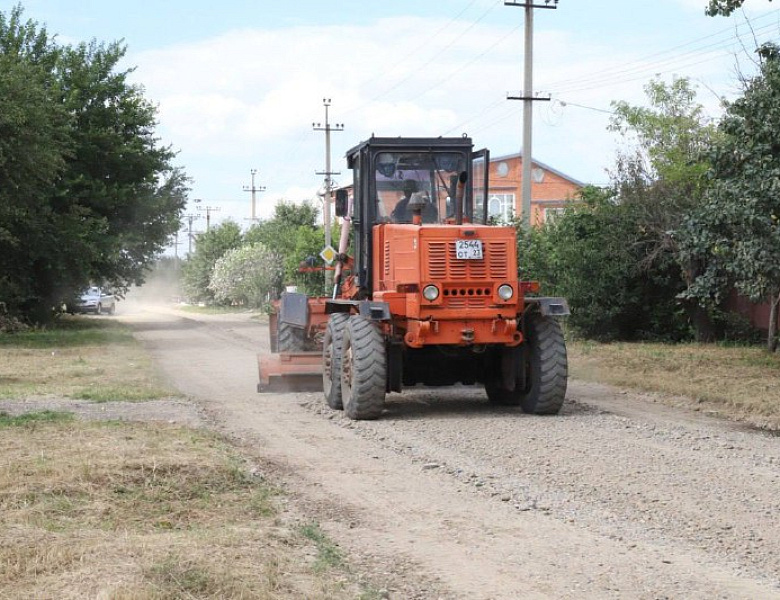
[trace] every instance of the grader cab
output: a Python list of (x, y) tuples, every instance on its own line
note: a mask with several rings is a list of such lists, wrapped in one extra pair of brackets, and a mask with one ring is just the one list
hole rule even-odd
[(415, 385), (440, 386), (458, 384), (484, 386), (488, 399), (497, 404), (520, 406), (526, 413), (556, 414), (564, 403), (567, 381), (567, 359), (564, 339), (556, 317), (569, 314), (565, 299), (536, 296), (539, 284), (518, 279), (516, 233), (513, 227), (489, 225), (487, 210), (489, 155), (486, 149), (475, 153), (470, 138), (371, 138), (347, 152), (348, 167), (354, 172), (351, 193), (345, 189), (337, 191), (336, 212), (343, 222), (332, 298), (303, 298), (297, 294), (283, 295), (271, 327), (282, 338), (295, 340), (276, 357), (260, 357), (261, 392), (293, 376), (318, 378), (328, 406), (343, 410), (351, 419), (374, 419), (381, 415), (387, 394)]

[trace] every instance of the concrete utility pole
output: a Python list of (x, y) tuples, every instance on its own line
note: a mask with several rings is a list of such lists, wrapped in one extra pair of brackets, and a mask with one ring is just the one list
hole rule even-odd
[(187, 226), (188, 248), (188, 258), (191, 254), (192, 250), (192, 242), (194, 234), (193, 235), (192, 227), (193, 221), (200, 218), (200, 215), (194, 214), (187, 214), (182, 217), (187, 220)]
[(522, 163), (522, 215), (523, 225), (529, 229), (531, 224), (532, 146), (533, 101), (550, 101), (549, 97), (545, 98), (536, 96), (533, 91), (533, 12), (535, 8), (550, 9), (557, 9), (558, 0), (544, 0), (545, 4), (536, 4), (532, 2), (520, 2), (505, 0), (505, 6), (525, 7), (524, 67), (524, 87), (522, 96), (507, 96), (512, 100), (523, 100), (523, 134)]
[[(322, 100), (325, 107), (325, 123), (324, 128), (321, 123), (312, 123), (313, 129), (317, 131), (324, 131), (326, 139), (326, 168), (324, 172), (317, 172), (317, 174), (325, 176), (324, 184), (325, 188), (324, 193), (324, 199), (323, 218), (325, 233), (325, 247), (332, 246), (331, 227), (331, 200), (332, 186), (333, 182), (331, 176), (340, 174), (340, 172), (331, 172), (331, 158), (330, 135), (331, 131), (343, 131), (344, 124), (335, 124), (331, 126), (329, 122), (329, 108), (331, 101), (330, 97)], [(331, 271), (325, 271), (325, 281), (326, 289), (330, 289), (332, 282), (332, 275)]]
[(210, 221), (212, 212), (218, 212), (221, 210), (220, 207), (210, 206), (203, 207), (198, 207), (198, 211), (206, 211), (206, 221), (207, 225), (206, 232), (210, 231)]
[(256, 193), (265, 191), (267, 189), (263, 186), (256, 187), (255, 182), (255, 176), (257, 172), (257, 169), (250, 169), (251, 177), (251, 187), (244, 186), (243, 191), (247, 192), (251, 192), (251, 221), (253, 222), (257, 220), (256, 213)]

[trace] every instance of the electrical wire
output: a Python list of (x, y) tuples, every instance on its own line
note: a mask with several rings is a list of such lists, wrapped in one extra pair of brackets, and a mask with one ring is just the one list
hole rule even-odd
[[(729, 52), (740, 35), (740, 27), (745, 28), (744, 24), (737, 27), (735, 33), (730, 29), (720, 31), (662, 51), (656, 52), (612, 68), (603, 69), (582, 77), (567, 79), (544, 84), (543, 88), (559, 93), (579, 91), (612, 85), (626, 81), (633, 81), (637, 78), (646, 78), (648, 74), (680, 68), (722, 58), (725, 52)], [(750, 31), (757, 39), (777, 29), (777, 24), (772, 23), (756, 28), (751, 27)], [(649, 59), (668, 55), (671, 53), (676, 53), (662, 60), (649, 61)], [(756, 20), (764, 19), (776, 15), (779, 11), (775, 11)], [(696, 46), (689, 51), (680, 53), (675, 51), (692, 46)], [(716, 41), (702, 45), (700, 43), (718, 37)], [(728, 37), (723, 38), (725, 33), (729, 33)]]
[(413, 101), (419, 98), (431, 90), (449, 79), (453, 76), (469, 67), (497, 47), (513, 34), (520, 29), (521, 26), (517, 26), (509, 31), (484, 51), (476, 56), (466, 63), (457, 67), (414, 96), (408, 98), (408, 101)]
[[(345, 114), (351, 114), (363, 109), (372, 103), (384, 97), (399, 88), (410, 80), (420, 71), (426, 68), (463, 37), (480, 22), (485, 18), (501, 4), (504, 0), (496, 0), (493, 4), (448, 43), (437, 51), (429, 60), (415, 67), (408, 72), (406, 76), (396, 82), (389, 87), (382, 90), (362, 104), (349, 110)], [(459, 15), (471, 6), (477, 0), (473, 0)], [(387, 71), (383, 71), (383, 76), (386, 76)], [(450, 23), (454, 22), (456, 18), (453, 18)]]
[[(722, 58), (745, 31), (745, 26), (750, 25), (750, 32), (756, 40), (757, 45), (777, 28), (777, 23), (770, 23), (757, 28), (749, 24), (740, 24), (735, 31), (730, 28), (680, 44), (666, 50), (655, 52), (630, 62), (624, 63), (616, 68), (603, 69), (583, 77), (567, 79), (544, 86), (562, 106), (570, 106), (599, 113), (613, 115), (613, 111), (561, 99), (561, 95), (624, 84), (648, 78), (666, 72), (681, 70)], [(486, 123), (469, 128), (475, 133), (484, 131), (511, 118), (518, 118), (517, 110), (506, 112)], [(478, 121), (483, 114), (492, 112), (503, 101), (496, 101), (487, 106), (478, 113), (445, 133), (464, 128), (466, 124)], [(681, 49), (693, 46), (692, 50), (660, 60), (647, 62), (650, 58), (662, 57)], [(754, 20), (753, 23), (775, 17), (780, 11), (779, 9)], [(701, 44), (715, 38), (713, 43)]]

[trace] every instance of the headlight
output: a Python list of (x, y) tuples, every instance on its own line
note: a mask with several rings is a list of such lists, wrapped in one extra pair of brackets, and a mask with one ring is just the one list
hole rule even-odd
[(498, 294), (501, 299), (505, 301), (509, 300), (513, 297), (514, 293), (512, 286), (507, 284), (502, 284), (498, 289)]
[(423, 290), (423, 295), (425, 299), (432, 302), (436, 300), (439, 296), (439, 292), (438, 288), (434, 285), (427, 285)]

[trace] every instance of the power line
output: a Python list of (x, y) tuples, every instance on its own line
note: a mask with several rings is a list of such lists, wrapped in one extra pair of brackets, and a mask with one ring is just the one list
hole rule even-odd
[[(561, 80), (544, 86), (556, 100), (566, 105), (605, 114), (615, 114), (611, 111), (561, 99), (560, 95), (623, 84), (639, 80), (646, 80), (648, 77), (672, 70), (680, 70), (722, 58), (724, 53), (713, 54), (710, 49), (724, 49), (738, 38), (732, 33), (732, 27), (671, 47), (622, 64), (614, 68), (600, 70), (582, 77)], [(492, 113), (501, 104), (502, 100), (496, 100), (442, 135), (446, 135), (454, 131), (461, 130), (468, 124), (477, 121), (484, 115)], [(667, 55), (677, 50), (695, 45), (717, 37), (717, 42), (702, 46), (698, 46), (688, 52), (658, 61), (647, 63), (647, 59)], [(483, 131), (516, 116), (516, 110), (503, 114), (484, 124), (474, 127), (474, 132)], [(777, 26), (774, 22), (751, 30), (757, 37), (769, 33)], [(776, 10), (753, 21), (760, 21), (775, 16), (780, 10)], [(746, 24), (741, 24), (737, 28), (737, 35), (744, 31)], [(723, 37), (725, 33), (731, 33), (727, 40)]]
[(484, 51), (476, 56), (466, 63), (456, 68), (436, 81), (431, 85), (416, 95), (408, 99), (408, 101), (413, 101), (424, 95), (426, 93), (449, 79), (457, 73), (467, 68), (476, 62), (498, 46), (518, 30), (522, 27), (519, 25), (510, 30), (502, 37), (495, 42), (488, 48)]
[[(386, 96), (400, 87), (405, 83), (412, 79), (414, 75), (431, 65), (434, 61), (463, 37), (497, 7), (502, 0), (497, 0), (494, 4), (482, 13), (476, 20), (472, 22), (461, 32), (448, 43), (440, 49), (428, 60), (410, 70), (405, 77), (384, 89), (368, 100), (359, 106), (349, 110), (344, 114), (351, 114), (360, 110), (372, 103)], [(427, 43), (420, 48), (430, 45)], [(382, 71), (385, 74), (389, 71)], [(464, 10), (460, 14), (466, 11)]]
[[(548, 83), (545, 88), (558, 92), (580, 91), (634, 80), (664, 69), (676, 66), (678, 68), (695, 65), (722, 57), (722, 53), (715, 55), (712, 50), (725, 50), (738, 39), (740, 25), (735, 35), (730, 28), (685, 43), (676, 45), (671, 48), (653, 53), (611, 68), (602, 69), (583, 76)], [(666, 56), (680, 49), (701, 43), (712, 38), (719, 38), (715, 42), (697, 46), (686, 52), (676, 54), (662, 60), (648, 60), (658, 57)], [(755, 28), (750, 31), (755, 34), (765, 33), (777, 27), (773, 22), (759, 28)], [(756, 20), (766, 19), (770, 14)], [(729, 33), (728, 37), (724, 39), (724, 33)], [(780, 11), (773, 11), (773, 15)]]
[[(471, 0), (462, 10), (443, 25), (434, 33), (430, 37), (426, 36), (423, 42), (402, 56), (391, 68), (378, 71), (377, 75), (362, 83), (363, 86), (367, 86), (380, 79), (386, 78), (387, 74), (393, 71), (398, 67), (406, 64), (406, 60), (417, 54), (421, 50), (427, 48), (430, 44), (430, 39), (438, 37), (443, 32), (449, 28), (452, 23), (454, 23), (475, 4), (479, 0)], [(345, 114), (348, 114), (357, 109), (353, 109)]]

